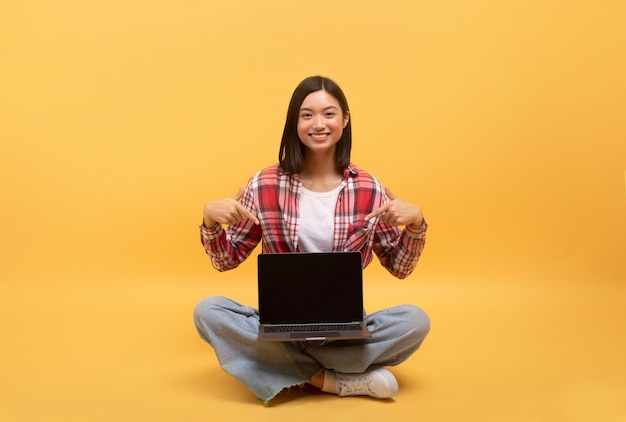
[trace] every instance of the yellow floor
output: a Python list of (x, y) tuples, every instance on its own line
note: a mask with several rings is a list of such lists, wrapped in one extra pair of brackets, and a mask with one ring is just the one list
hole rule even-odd
[(597, 280), (592, 286), (580, 280), (529, 279), (525, 276), (483, 279), (474, 275), (440, 276), (416, 273), (410, 280), (396, 283), (395, 290), (384, 289), (392, 279), (377, 271), (367, 271), (366, 305), (370, 310), (406, 300), (421, 305), (432, 317), (432, 332), (420, 351), (410, 360), (393, 370), (402, 388), (394, 399), (383, 401), (367, 398), (339, 398), (307, 389), (282, 394), (266, 407), (246, 389), (220, 370), (211, 349), (196, 336), (190, 315), (196, 302), (207, 294), (223, 294), (254, 304), (254, 285), (239, 273), (217, 275), (207, 268), (207, 276), (115, 277), (78, 274), (52, 280), (36, 274), (4, 284), (1, 297), (2, 323), (0, 421), (116, 421), (309, 420), (367, 421), (386, 420), (463, 421), (626, 421), (626, 286), (618, 280)]

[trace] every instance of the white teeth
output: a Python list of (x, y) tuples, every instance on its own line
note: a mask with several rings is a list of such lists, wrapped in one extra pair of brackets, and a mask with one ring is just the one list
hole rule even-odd
[(327, 134), (312, 134), (310, 135), (314, 138), (323, 138), (327, 136)]

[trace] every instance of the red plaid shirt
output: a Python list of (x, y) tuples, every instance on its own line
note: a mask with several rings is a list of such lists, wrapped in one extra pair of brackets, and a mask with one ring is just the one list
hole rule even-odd
[[(261, 240), (263, 253), (298, 252), (299, 205), (300, 181), (298, 174), (284, 172), (277, 164), (259, 172), (250, 179), (241, 202), (243, 206), (257, 216), (260, 226), (248, 220), (223, 228), (219, 223), (210, 228), (200, 225), (201, 241), (215, 268), (220, 271), (225, 271), (236, 267), (247, 258)], [(382, 223), (379, 216), (366, 222), (364, 217), (388, 201), (380, 181), (353, 165), (345, 170), (335, 212), (333, 251), (361, 251), (364, 269), (372, 260), (372, 251), (377, 255), (382, 265), (398, 278), (405, 278), (414, 270), (425, 244), (426, 222), (419, 227), (410, 225), (401, 230), (397, 227)]]

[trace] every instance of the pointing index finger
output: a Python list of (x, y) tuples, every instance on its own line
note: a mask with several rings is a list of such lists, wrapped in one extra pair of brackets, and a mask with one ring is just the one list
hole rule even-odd
[(241, 205), (239, 205), (239, 213), (244, 217), (252, 221), (256, 224), (259, 225), (260, 223), (257, 217), (244, 207)]
[(389, 203), (388, 203), (384, 205), (375, 210), (369, 214), (365, 217), (365, 220), (368, 221), (373, 218), (377, 216), (386, 212), (389, 206)]

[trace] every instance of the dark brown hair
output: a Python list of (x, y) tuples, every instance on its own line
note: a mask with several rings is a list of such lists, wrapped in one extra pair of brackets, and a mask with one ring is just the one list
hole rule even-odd
[[(298, 173), (302, 170), (305, 152), (305, 148), (298, 136), (297, 130), (300, 108), (305, 98), (313, 92), (324, 90), (334, 97), (339, 103), (344, 117), (349, 116), (349, 109), (346, 97), (341, 89), (335, 82), (328, 78), (320, 76), (313, 76), (305, 79), (297, 86), (292, 95), (289, 105), (279, 153), (279, 162), (282, 169), (287, 172)], [(350, 157), (352, 140), (351, 135), (351, 118), (350, 118), (336, 147), (335, 160), (338, 169), (343, 170), (350, 164)]]

